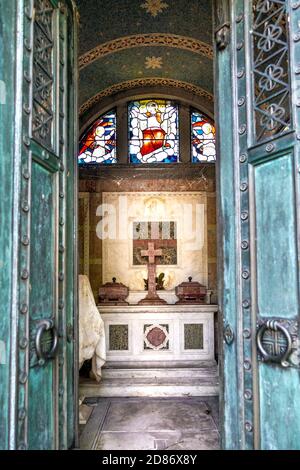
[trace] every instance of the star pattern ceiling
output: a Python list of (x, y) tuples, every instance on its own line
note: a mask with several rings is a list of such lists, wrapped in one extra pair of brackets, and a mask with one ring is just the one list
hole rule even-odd
[(141, 8), (143, 8), (154, 17), (156, 17), (158, 14), (163, 12), (163, 10), (168, 8), (168, 4), (165, 2), (161, 0), (146, 0), (141, 6)]
[(107, 96), (107, 89), (112, 93), (122, 90), (122, 84), (149, 83), (154, 79), (162, 83), (183, 83), (184, 88), (190, 83), (191, 89), (203, 90), (203, 96), (210, 96), (213, 91), (212, 11), (212, 0), (200, 0), (196, 2), (185, 0), (168, 1), (160, 0), (119, 0), (108, 7), (106, 0), (77, 0), (80, 14), (79, 43), (80, 87), (79, 100), (81, 109), (88, 110), (87, 103), (95, 103), (97, 97)]
[(162, 57), (157, 57), (153, 56), (151, 57), (146, 57), (145, 64), (145, 68), (148, 69), (161, 69), (162, 67)]

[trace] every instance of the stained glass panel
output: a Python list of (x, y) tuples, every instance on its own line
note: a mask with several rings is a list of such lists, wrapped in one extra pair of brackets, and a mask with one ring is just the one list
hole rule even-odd
[(116, 150), (116, 113), (112, 111), (100, 117), (88, 130), (81, 139), (79, 147), (79, 155), (78, 159), (80, 164), (93, 164), (97, 163), (110, 164), (117, 163)]
[(215, 126), (202, 114), (194, 110), (191, 115), (191, 128), (192, 150), (192, 162), (216, 162), (215, 130)]
[(171, 101), (159, 99), (148, 99), (131, 102), (129, 106), (129, 150), (131, 163), (175, 163), (178, 161), (179, 149), (178, 123), (178, 106)]

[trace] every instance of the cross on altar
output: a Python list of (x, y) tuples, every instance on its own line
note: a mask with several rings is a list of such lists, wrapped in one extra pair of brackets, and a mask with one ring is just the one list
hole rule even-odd
[(165, 304), (166, 302), (165, 300), (161, 299), (158, 295), (156, 291), (156, 269), (155, 258), (162, 255), (162, 249), (154, 249), (154, 242), (148, 242), (148, 250), (141, 250), (141, 256), (148, 257), (148, 293), (146, 297), (139, 302), (139, 304), (155, 305), (156, 304)]
[(148, 263), (153, 264), (155, 264), (155, 257), (161, 256), (162, 255), (162, 251), (161, 249), (157, 249), (155, 250), (153, 242), (149, 242), (148, 245), (148, 250), (142, 250), (141, 252), (141, 256), (143, 257), (147, 257), (149, 258)]

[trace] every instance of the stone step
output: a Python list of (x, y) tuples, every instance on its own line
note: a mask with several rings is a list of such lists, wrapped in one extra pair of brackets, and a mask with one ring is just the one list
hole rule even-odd
[(128, 378), (108, 379), (103, 379), (99, 384), (93, 381), (87, 380), (82, 380), (80, 384), (80, 396), (91, 397), (177, 397), (200, 396), (217, 396), (219, 392), (219, 385), (217, 377), (187, 378), (189, 377), (169, 377), (159, 378), (149, 377), (147, 378), (134, 378), (128, 381)]
[(218, 371), (216, 365), (215, 367), (187, 368), (156, 368), (140, 369), (134, 368), (124, 369), (108, 368), (102, 369), (102, 379), (114, 379), (123, 378), (127, 379), (142, 378), (162, 378), (166, 377), (175, 378), (191, 378), (214, 377), (218, 377)]
[(196, 368), (196, 369), (213, 367), (217, 367), (216, 362), (214, 361), (202, 360), (176, 361), (153, 361), (155, 360), (147, 361), (109, 361), (104, 364), (103, 370), (108, 369), (167, 369), (192, 369)]

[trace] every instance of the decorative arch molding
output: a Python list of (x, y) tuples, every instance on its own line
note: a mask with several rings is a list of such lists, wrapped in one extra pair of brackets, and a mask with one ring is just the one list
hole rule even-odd
[[(198, 97), (205, 98), (208, 102), (213, 103), (214, 99), (212, 94), (205, 90), (197, 86), (187, 82), (167, 78), (155, 77), (150, 78), (136, 79), (123, 82), (113, 85), (103, 90), (97, 94), (92, 97), (81, 106), (79, 114), (81, 116), (89, 110), (96, 104), (104, 98), (123, 91), (135, 89), (136, 88), (161, 86), (184, 90)], [(148, 92), (151, 92), (150, 88)]]
[(123, 50), (137, 47), (160, 46), (164, 46), (173, 48), (177, 48), (190, 51), (194, 53), (202, 55), (210, 59), (213, 59), (213, 47), (208, 44), (194, 38), (184, 36), (162, 33), (146, 33), (148, 34), (126, 36), (101, 44), (79, 57), (79, 69), (82, 69), (98, 59), (110, 54)]
[[(80, 116), (80, 129), (79, 134), (82, 135), (89, 126), (100, 116), (108, 112), (112, 109), (123, 109), (123, 114), (127, 109), (128, 102), (136, 100), (146, 99), (150, 96), (155, 96), (155, 98), (167, 99), (177, 101), (180, 105), (181, 109), (185, 108), (185, 109), (189, 110), (193, 108), (203, 113), (214, 121), (214, 105), (213, 101), (207, 101), (204, 97), (199, 97), (192, 93), (183, 89), (163, 86), (156, 86), (154, 87), (139, 87), (132, 89), (122, 91), (113, 95), (108, 96), (95, 103), (87, 112)], [(117, 118), (120, 119), (120, 114)]]

